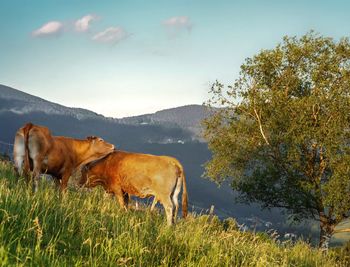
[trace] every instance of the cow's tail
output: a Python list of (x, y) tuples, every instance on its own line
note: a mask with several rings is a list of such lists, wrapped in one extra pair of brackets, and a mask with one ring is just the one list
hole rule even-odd
[(25, 156), (24, 157), (24, 166), (23, 171), (24, 169), (24, 174), (28, 179), (28, 176), (30, 172), (30, 165), (29, 152), (28, 141), (29, 137), (29, 133), (33, 125), (32, 123), (29, 123), (25, 125), (23, 129), (24, 141)]
[(181, 172), (180, 176), (181, 175), (183, 185), (182, 200), (182, 217), (185, 218), (186, 218), (188, 211), (188, 197), (187, 192), (186, 181), (183, 168), (179, 162), (179, 167)]

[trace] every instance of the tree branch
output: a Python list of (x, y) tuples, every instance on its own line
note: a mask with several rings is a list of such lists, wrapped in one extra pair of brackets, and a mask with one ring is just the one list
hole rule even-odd
[(314, 104), (312, 107), (313, 112), (313, 116), (315, 125), (317, 124), (317, 117), (320, 110), (320, 108), (318, 104)]
[(334, 234), (339, 233), (350, 232), (350, 228), (345, 228), (347, 229), (342, 229), (336, 230), (335, 229)]
[(268, 145), (270, 145), (270, 144), (263, 130), (263, 129), (260, 117), (258, 113), (257, 112), (256, 108), (254, 106), (254, 112), (259, 125), (260, 131), (264, 140), (266, 141), (264, 142)]

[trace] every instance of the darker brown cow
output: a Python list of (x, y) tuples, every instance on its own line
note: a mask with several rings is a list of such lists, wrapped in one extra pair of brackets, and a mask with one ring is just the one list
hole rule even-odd
[(153, 196), (155, 197), (152, 207), (152, 210), (157, 201), (160, 201), (164, 207), (167, 217), (168, 224), (171, 225), (177, 216), (178, 208), (178, 196), (181, 190), (181, 186), (183, 186), (182, 203), (183, 218), (187, 216), (187, 194), (186, 183), (183, 168), (179, 161), (174, 158), (166, 156), (158, 156), (146, 154), (132, 153), (121, 151), (116, 151), (103, 158), (85, 165), (82, 169), (82, 176), (79, 184), (88, 187), (94, 187), (101, 184), (107, 192), (114, 193), (118, 200), (120, 206), (126, 208), (125, 198), (125, 194), (133, 195), (143, 198)]
[(88, 137), (87, 140), (82, 140), (59, 136), (52, 136), (48, 128), (41, 126), (28, 123), (17, 131), (14, 146), (14, 154), (15, 166), (19, 173), (28, 176), (30, 171), (33, 171), (34, 187), (36, 191), (39, 175), (41, 173), (46, 173), (52, 175), (55, 179), (56, 184), (63, 190), (67, 187), (68, 179), (76, 169), (84, 164), (102, 157), (114, 150), (114, 146), (104, 141), (98, 137)]

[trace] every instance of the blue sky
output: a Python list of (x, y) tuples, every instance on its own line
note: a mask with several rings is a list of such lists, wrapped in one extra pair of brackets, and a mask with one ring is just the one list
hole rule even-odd
[(246, 57), (252, 56), (262, 49), (272, 48), (286, 35), (302, 35), (312, 29), (326, 36), (337, 38), (350, 35), (350, 1), (280, 0), (241, 1), (185, 0), (112, 0), (108, 1), (70, 0), (0, 0), (0, 83), (67, 106), (87, 108), (108, 116), (119, 117), (154, 112), (161, 109), (194, 103), (199, 104), (207, 99), (211, 83), (218, 79), (226, 84), (231, 83), (238, 77), (239, 67)]

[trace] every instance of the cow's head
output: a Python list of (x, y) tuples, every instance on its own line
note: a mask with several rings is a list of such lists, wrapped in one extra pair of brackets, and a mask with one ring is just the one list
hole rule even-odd
[(81, 171), (81, 176), (79, 181), (78, 184), (81, 188), (82, 186), (86, 187), (90, 187), (90, 178), (92, 178), (92, 181), (95, 176), (94, 174), (94, 170), (93, 170), (95, 166), (102, 162), (105, 158), (109, 156), (111, 154), (107, 154), (106, 156), (100, 158), (93, 161), (91, 161), (82, 166)]
[(90, 136), (86, 138), (89, 143), (89, 154), (94, 155), (94, 159), (97, 159), (110, 153), (114, 151), (114, 145), (107, 142), (102, 139), (102, 138), (94, 136)]

